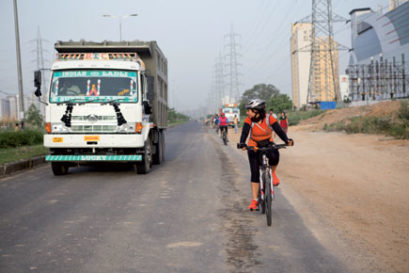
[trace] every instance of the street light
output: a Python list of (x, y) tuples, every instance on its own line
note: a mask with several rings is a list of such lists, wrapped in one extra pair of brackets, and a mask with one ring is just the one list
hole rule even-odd
[(103, 17), (118, 18), (119, 18), (119, 25), (120, 37), (120, 41), (122, 41), (122, 19), (124, 19), (131, 16), (137, 16), (138, 14), (134, 13), (136, 14), (131, 14), (120, 16), (113, 15), (107, 14), (102, 15)]

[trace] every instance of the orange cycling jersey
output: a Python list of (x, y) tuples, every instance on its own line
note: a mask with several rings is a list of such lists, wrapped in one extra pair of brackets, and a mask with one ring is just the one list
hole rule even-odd
[(245, 123), (249, 124), (251, 128), (249, 142), (248, 140), (248, 145), (251, 146), (257, 146), (257, 142), (269, 139), (272, 143), (273, 139), (272, 134), (272, 130), (271, 126), (277, 121), (272, 115), (268, 115), (269, 117), (269, 122), (270, 126), (268, 126), (267, 121), (267, 115), (266, 115), (261, 122), (252, 122), (250, 117), (246, 117)]

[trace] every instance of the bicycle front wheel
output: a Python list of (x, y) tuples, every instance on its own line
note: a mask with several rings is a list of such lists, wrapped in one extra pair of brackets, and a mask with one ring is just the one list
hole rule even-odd
[(258, 208), (262, 215), (263, 213), (264, 215), (265, 211), (264, 201), (261, 197), (261, 190), (259, 187), (258, 198)]
[[(270, 183), (269, 180), (266, 180), (265, 183), (265, 202), (264, 200), (265, 208), (265, 212), (268, 226), (271, 226), (272, 222), (272, 213), (271, 208), (272, 204), (271, 189)], [(265, 177), (268, 178), (268, 177), (269, 176)]]

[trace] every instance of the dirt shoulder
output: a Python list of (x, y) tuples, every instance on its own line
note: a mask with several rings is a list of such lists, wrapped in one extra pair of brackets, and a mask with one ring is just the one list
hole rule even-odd
[[(362, 272), (407, 272), (409, 263), (409, 141), (396, 140), (378, 135), (373, 135), (315, 132), (304, 125), (289, 128), (289, 136), (295, 139), (296, 146), (282, 152), (278, 172), (284, 182), (281, 188), (284, 195), (300, 213), (307, 225), (311, 226), (316, 237), (339, 255), (341, 259), (351, 263), (353, 268)], [(239, 136), (230, 131), (231, 143), (236, 143)], [(332, 244), (344, 244), (336, 247)]]
[(394, 113), (396, 113), (401, 105), (401, 101), (386, 101), (371, 105), (360, 107), (355, 107), (339, 109), (329, 110), (322, 114), (306, 120), (301, 121), (298, 127), (306, 130), (310, 130), (317, 131), (322, 130), (325, 124), (329, 125), (335, 123), (347, 120), (347, 119), (360, 116), (367, 117), (371, 116), (376, 117), (392, 115)]

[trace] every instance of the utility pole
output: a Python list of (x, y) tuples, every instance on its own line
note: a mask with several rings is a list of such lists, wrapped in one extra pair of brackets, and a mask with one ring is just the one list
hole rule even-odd
[(18, 19), (17, 4), (17, 0), (13, 0), (14, 8), (14, 17), (15, 27), (16, 45), (17, 65), (18, 80), (19, 96), (19, 106), (20, 110), (19, 114), (20, 116), (20, 120), (24, 120), (24, 111), (25, 113), (24, 104), (23, 81), (22, 76), (21, 64), (20, 43), (19, 34)]
[(238, 50), (239, 46), (235, 39), (240, 35), (235, 33), (231, 25), (231, 30), (229, 34), (225, 35), (228, 40), (228, 44), (225, 45), (227, 53), (226, 56), (228, 60), (226, 65), (228, 68), (228, 72), (227, 77), (228, 75), (229, 95), (230, 99), (233, 98), (235, 103), (239, 100), (240, 96), (239, 85), (240, 87), (238, 67), (240, 65), (237, 60), (239, 55)]

